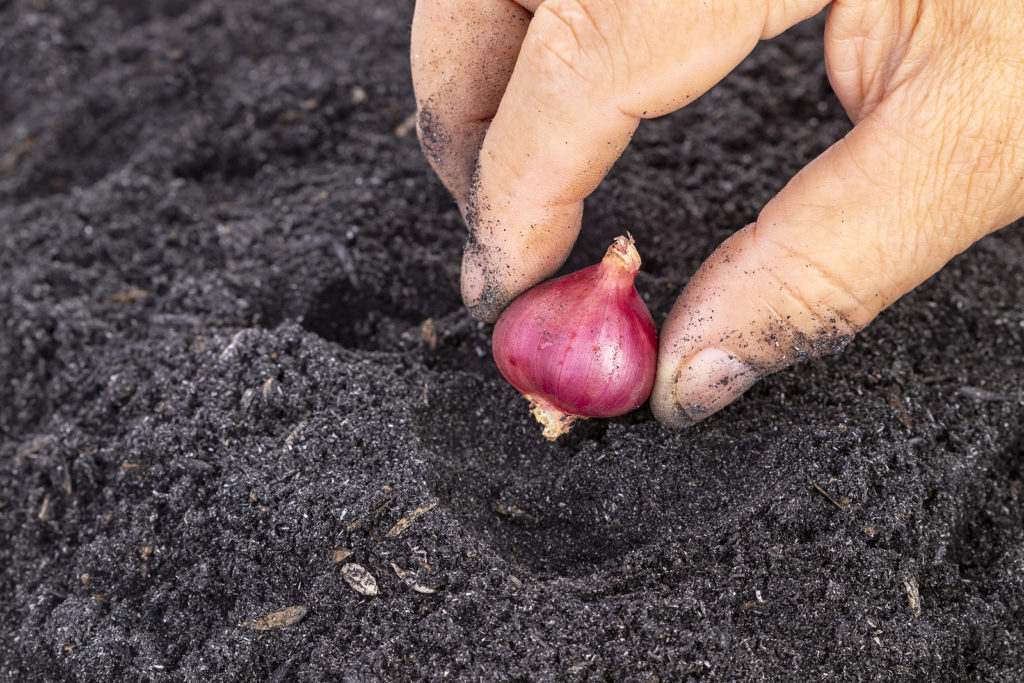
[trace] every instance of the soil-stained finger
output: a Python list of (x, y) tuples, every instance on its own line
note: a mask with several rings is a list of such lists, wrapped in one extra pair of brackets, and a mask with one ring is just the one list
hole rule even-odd
[(531, 12), (510, 0), (418, 0), (412, 26), (410, 58), (417, 103), (417, 130), (422, 148), (433, 168), (460, 205), (465, 205), (476, 156), (511, 74), (531, 17)]

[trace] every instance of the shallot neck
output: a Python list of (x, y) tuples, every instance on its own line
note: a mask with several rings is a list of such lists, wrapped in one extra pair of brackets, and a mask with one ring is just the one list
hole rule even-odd
[(632, 275), (637, 273), (641, 264), (641, 260), (635, 245), (635, 241), (631, 234), (627, 233), (626, 236), (618, 236), (608, 249), (603, 259), (603, 263), (624, 269)]

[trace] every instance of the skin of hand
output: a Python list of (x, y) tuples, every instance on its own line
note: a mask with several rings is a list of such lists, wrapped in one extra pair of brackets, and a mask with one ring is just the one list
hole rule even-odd
[(547, 0), (418, 0), (412, 27), (411, 62), (418, 107), (418, 136), (431, 164), (457, 200), (470, 229), (462, 273), (463, 299), (475, 317), (492, 322), (515, 296), (553, 274), (563, 264), (579, 232), (583, 203), (625, 148), (642, 118), (657, 117), (685, 106), (730, 72), (756, 45), (829, 6), (824, 44), (828, 78), (855, 127), (797, 174), (762, 210), (755, 221), (728, 238), (695, 273), (663, 325), (652, 408), (657, 418), (670, 426), (686, 426), (726, 406), (763, 376), (803, 359), (837, 352), (874, 317), (978, 239), (1024, 216), (1024, 5), (1021, 0)]

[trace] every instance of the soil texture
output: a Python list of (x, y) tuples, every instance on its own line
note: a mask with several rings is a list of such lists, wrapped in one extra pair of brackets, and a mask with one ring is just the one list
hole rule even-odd
[[(462, 219), (417, 148), (407, 51), (412, 3), (338, 0), (0, 0), (0, 680), (552, 680), (806, 679), (1019, 680), (1024, 669), (1024, 235), (1019, 224), (985, 239), (886, 312), (839, 355), (771, 375), (725, 411), (684, 432), (662, 428), (645, 408), (618, 419), (586, 421), (554, 445), (544, 441), (521, 396), (499, 376), (490, 354), (490, 326), (472, 321), (459, 301)], [(613, 236), (630, 229), (645, 260), (637, 283), (659, 325), (693, 270), (728, 234), (747, 223), (788, 178), (850, 128), (823, 72), (821, 16), (763, 44), (726, 80), (680, 113), (643, 123), (632, 145), (589, 202), (583, 232), (567, 270), (597, 262)]]

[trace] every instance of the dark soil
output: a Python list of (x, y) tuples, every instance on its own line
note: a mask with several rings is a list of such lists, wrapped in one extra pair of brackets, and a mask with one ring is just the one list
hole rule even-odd
[[(1024, 669), (1024, 235), (1019, 225), (989, 237), (887, 312), (841, 354), (766, 378), (737, 404), (686, 432), (664, 430), (645, 408), (620, 419), (586, 422), (558, 444), (547, 444), (516, 391), (499, 377), (489, 353), (489, 327), (468, 318), (456, 286), (464, 228), (416, 146), (406, 52), (412, 4), (322, 0), (0, 0), (0, 615), (0, 680), (71, 680), (578, 679), (675, 680), (689, 674), (720, 678), (1018, 680)], [(633, 230), (646, 263), (638, 283), (659, 323), (701, 259), (849, 126), (823, 75), (820, 18), (762, 46), (730, 78), (684, 111), (643, 125), (634, 143), (590, 202), (583, 235), (569, 268), (594, 262), (623, 227)], [(377, 597), (357, 594), (339, 568), (356, 562), (377, 579)], [(255, 622), (273, 612), (302, 605), (305, 618), (266, 631)]]

